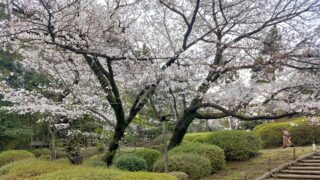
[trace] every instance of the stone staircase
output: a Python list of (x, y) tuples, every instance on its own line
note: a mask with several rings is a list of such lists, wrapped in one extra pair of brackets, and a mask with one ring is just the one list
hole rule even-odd
[(306, 156), (279, 168), (272, 172), (270, 174), (268, 178), (262, 178), (265, 179), (271, 180), (274, 179), (291, 179), (300, 180), (307, 179), (320, 180), (320, 153), (313, 153), (312, 155)]

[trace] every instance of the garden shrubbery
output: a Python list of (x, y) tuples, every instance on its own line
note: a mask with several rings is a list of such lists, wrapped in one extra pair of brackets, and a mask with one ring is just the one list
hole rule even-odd
[(107, 166), (106, 162), (103, 161), (104, 155), (105, 154), (101, 154), (99, 155), (95, 155), (88, 158), (84, 160), (83, 165), (91, 166), (95, 167), (99, 166), (101, 167), (105, 167)]
[(184, 144), (178, 146), (171, 150), (169, 152), (170, 155), (173, 154), (190, 153), (199, 155), (206, 158), (210, 160), (212, 168), (211, 170), (213, 174), (214, 173), (223, 168), (225, 164), (225, 157), (223, 149), (217, 146), (209, 144), (195, 143), (182, 143)]
[(11, 150), (9, 151), (5, 151), (1, 153), (0, 154), (0, 166), (2, 166), (9, 163), (23, 159), (31, 158), (35, 158), (35, 155), (32, 153), (28, 151), (22, 150)]
[(41, 179), (50, 180), (64, 179), (67, 180), (71, 179), (82, 180), (128, 180), (126, 179), (135, 180), (147, 179), (158, 180), (175, 180), (177, 179), (173, 176), (167, 174), (163, 174), (146, 172), (128, 172), (122, 171), (115, 169), (98, 168), (86, 167), (77, 167), (71, 169), (55, 171), (55, 172), (44, 174), (36, 178), (38, 180), (43, 180)]
[(320, 142), (320, 130), (319, 126), (311, 126), (309, 120), (305, 118), (304, 119), (300, 118), (297, 118), (290, 121), (282, 122), (275, 122), (267, 123), (260, 125), (257, 126), (254, 130), (254, 132), (260, 135), (262, 142), (263, 147), (277, 147), (282, 146), (282, 137), (281, 128), (286, 127), (289, 131), (291, 135), (292, 138), (292, 142), (296, 145), (303, 145), (312, 144), (313, 140), (317, 141), (315, 142)]
[(230, 161), (237, 160), (246, 160), (256, 155), (260, 149), (261, 145), (261, 141), (260, 136), (252, 132), (243, 131), (237, 130), (233, 130), (231, 131), (221, 131), (211, 132), (208, 134), (203, 135), (202, 133), (199, 137), (194, 137), (193, 142), (195, 142), (211, 144), (218, 146), (224, 150), (225, 154), (227, 160), (232, 160)]
[(0, 168), (0, 175), (4, 175), (2, 179), (25, 179), (37, 176), (46, 173), (64, 169), (71, 168), (72, 166), (67, 163), (49, 161), (45, 161), (37, 159), (23, 159), (25, 160), (16, 161), (12, 163), (5, 165)]
[(30, 151), (36, 156), (34, 157), (36, 157), (39, 158), (37, 157), (44, 156), (50, 156), (51, 154), (51, 153), (50, 149), (46, 148), (43, 148), (39, 149), (35, 149)]
[(91, 147), (87, 147), (80, 150), (80, 154), (83, 158), (84, 159), (92, 156), (95, 155), (101, 154), (101, 153), (98, 148), (99, 147), (92, 146)]
[(119, 151), (116, 156), (115, 158), (116, 160), (119, 156), (127, 154), (133, 155), (144, 159), (146, 161), (147, 165), (147, 170), (151, 171), (153, 167), (153, 165), (157, 159), (161, 156), (161, 154), (158, 150), (146, 148), (139, 148), (135, 149), (127, 150), (123, 151)]
[[(169, 171), (179, 171), (184, 172), (188, 174), (190, 179), (198, 179), (202, 177), (208, 176), (211, 172), (212, 167), (211, 166), (210, 160), (201, 156), (195, 154), (189, 153), (185, 154), (180, 154), (170, 155), (168, 161), (168, 167)], [(163, 172), (165, 171), (164, 162), (162, 158), (158, 159), (154, 165), (153, 170), (157, 172)]]
[(146, 161), (142, 158), (134, 155), (128, 154), (124, 154), (126, 155), (122, 155), (116, 159), (114, 163), (115, 167), (116, 167), (123, 170), (134, 171), (143, 171), (147, 170), (147, 165)]

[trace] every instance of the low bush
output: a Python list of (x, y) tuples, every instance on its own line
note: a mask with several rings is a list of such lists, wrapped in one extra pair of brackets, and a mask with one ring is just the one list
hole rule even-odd
[(66, 152), (65, 152), (63, 148), (57, 148), (56, 151), (56, 158), (67, 158)]
[[(198, 179), (202, 177), (204, 177), (210, 174), (212, 169), (211, 165), (210, 160), (201, 156), (189, 153), (187, 154), (178, 154), (169, 156), (168, 161), (168, 170), (171, 172), (175, 171), (179, 171), (184, 172), (188, 174), (190, 179)], [(164, 162), (162, 158), (156, 161), (154, 165), (153, 170), (156, 172), (163, 172), (165, 171)]]
[(94, 155), (97, 155), (102, 153), (98, 151), (100, 150), (96, 147), (92, 146), (93, 147), (87, 147), (80, 150), (80, 154), (83, 158), (84, 159), (85, 159)]
[(25, 160), (16, 161), (14, 162), (1, 167), (0, 170), (0, 175), (5, 175), (6, 178), (3, 179), (28, 179), (32, 177), (39, 176), (39, 175), (64, 169), (71, 168), (72, 166), (66, 163), (57, 162), (51, 161), (45, 161), (37, 159), (23, 159)]
[(207, 136), (211, 133), (209, 132), (198, 132), (194, 133), (188, 133), (185, 135), (183, 140), (185, 141), (192, 142), (196, 139), (203, 138), (207, 138)]
[(196, 138), (195, 137), (193, 141), (195, 142), (211, 144), (218, 146), (224, 150), (226, 158), (226, 160), (235, 161), (241, 161), (246, 160), (256, 155), (260, 149), (261, 145), (261, 141), (260, 136), (252, 132), (243, 131), (237, 130), (233, 130), (231, 131), (222, 131), (210, 132), (210, 134)]
[(0, 153), (0, 166), (2, 166), (9, 163), (23, 159), (32, 158), (36, 157), (35, 156), (34, 154), (28, 151), (22, 150), (11, 150), (9, 151), (5, 151)]
[(211, 170), (213, 174), (214, 173), (222, 169), (225, 165), (225, 157), (223, 149), (222, 149), (219, 147), (214, 145), (198, 143), (182, 143), (184, 144), (178, 146), (171, 150), (169, 152), (170, 155), (173, 154), (190, 153), (199, 155), (204, 157), (210, 160), (212, 168)]
[(126, 180), (128, 179), (133, 180), (142, 180), (140, 179), (149, 180), (175, 180), (177, 179), (173, 176), (166, 174), (153, 173), (141, 172), (126, 172), (115, 169), (98, 168), (84, 167), (78, 167), (70, 169), (55, 171), (55, 172), (44, 174), (34, 179), (40, 180), (44, 179), (47, 180), (67, 180), (71, 179), (82, 180)]
[(35, 156), (36, 157), (38, 158), (39, 157), (44, 155), (49, 156), (51, 155), (51, 153), (50, 149), (46, 148), (41, 148), (43, 149), (35, 149), (31, 151)]
[(101, 167), (107, 167), (106, 161), (105, 163), (103, 160), (104, 154), (99, 154), (101, 155), (95, 155), (88, 158), (84, 160), (83, 165), (91, 166), (96, 167), (100, 166)]
[(116, 159), (114, 164), (115, 166), (116, 167), (123, 170), (134, 171), (143, 171), (147, 170), (147, 165), (146, 161), (142, 158), (134, 155), (126, 154), (124, 155), (122, 155)]
[(312, 144), (313, 140), (317, 141), (315, 142), (320, 142), (320, 130), (319, 126), (312, 126), (310, 120), (307, 118), (296, 118), (294, 119), (289, 121), (281, 122), (275, 122), (267, 123), (257, 126), (254, 130), (254, 132), (258, 134), (261, 138), (263, 147), (267, 148), (272, 147), (277, 147), (282, 146), (282, 137), (281, 128), (286, 127), (289, 131), (291, 135), (292, 139), (292, 142), (296, 145), (301, 145), (299, 146), (305, 145)]
[(189, 178), (188, 174), (187, 174), (184, 172), (170, 172), (167, 174), (169, 174), (176, 177), (178, 180), (188, 180)]
[(147, 170), (150, 171), (151, 171), (155, 162), (161, 155), (160, 151), (154, 149), (144, 148), (137, 148), (135, 149), (128, 149), (123, 151), (123, 150), (118, 152), (115, 158), (116, 160), (119, 156), (123, 155), (128, 154), (135, 156), (141, 157), (142, 158), (146, 161), (147, 165)]

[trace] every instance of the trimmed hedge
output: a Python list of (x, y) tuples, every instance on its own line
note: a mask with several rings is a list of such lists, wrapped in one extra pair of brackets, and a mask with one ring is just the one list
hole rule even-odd
[(142, 172), (127, 172), (114, 169), (98, 168), (86, 167), (78, 167), (70, 169), (55, 171), (55, 172), (44, 174), (34, 179), (41, 180), (67, 180), (71, 179), (82, 180), (126, 180), (128, 179), (133, 180), (139, 180), (143, 179), (148, 180), (177, 180), (175, 177), (167, 174), (152, 173)]
[(214, 173), (222, 169), (225, 165), (225, 157), (223, 149), (222, 149), (219, 147), (214, 145), (198, 143), (182, 143), (184, 144), (180, 145), (169, 151), (169, 155), (174, 154), (189, 153), (196, 154), (209, 159), (211, 163), (212, 169), (211, 168), (212, 173)]
[(120, 156), (116, 159), (114, 164), (115, 166), (116, 167), (123, 170), (136, 171), (143, 171), (147, 170), (147, 165), (146, 161), (142, 158), (134, 155), (128, 154)]
[(312, 144), (313, 140), (314, 140), (318, 143), (320, 143), (320, 127), (318, 126), (311, 126), (310, 124), (310, 120), (307, 118), (297, 118), (290, 121), (282, 122), (275, 122), (267, 123), (260, 125), (257, 126), (254, 130), (255, 133), (259, 134), (262, 140), (262, 144), (265, 148), (282, 146), (282, 137), (281, 128), (286, 127), (290, 133), (292, 138), (292, 142), (296, 145), (305, 145)]
[(247, 160), (251, 157), (255, 156), (258, 152), (260, 149), (261, 145), (261, 141), (260, 136), (252, 132), (243, 131), (237, 130), (233, 130), (231, 131), (221, 131), (211, 132), (208, 134), (202, 134), (198, 137), (197, 138), (195, 137), (193, 141), (195, 142), (211, 144), (221, 147), (224, 151), (225, 152), (226, 160), (235, 161), (242, 161)]
[[(187, 154), (178, 154), (169, 156), (168, 161), (168, 170), (172, 172), (173, 171), (179, 171), (184, 172), (188, 174), (190, 179), (198, 179), (202, 177), (208, 176), (211, 172), (212, 167), (211, 166), (210, 160), (201, 156), (194, 154), (189, 153)], [(156, 172), (163, 172), (165, 171), (163, 158), (159, 159), (158, 159), (154, 165), (153, 170)]]
[(2, 179), (27, 179), (46, 173), (53, 172), (57, 170), (67, 169), (72, 167), (72, 166), (66, 163), (57, 162), (49, 161), (45, 161), (37, 159), (23, 159), (25, 160), (16, 161), (14, 162), (1, 167), (0, 170), (0, 175), (5, 175), (2, 177), (7, 177)]
[(128, 154), (143, 158), (146, 161), (147, 165), (147, 170), (150, 171), (152, 170), (153, 166), (153, 165), (156, 161), (161, 155), (160, 151), (154, 149), (144, 148), (138, 148), (134, 149), (126, 149), (123, 151), (121, 151), (117, 152), (117, 154), (115, 158), (115, 161), (119, 156), (123, 155)]
[(35, 158), (35, 155), (32, 153), (28, 151), (22, 150), (11, 150), (9, 151), (5, 151), (0, 153), (0, 166), (2, 166), (9, 163), (20, 160), (30, 158)]

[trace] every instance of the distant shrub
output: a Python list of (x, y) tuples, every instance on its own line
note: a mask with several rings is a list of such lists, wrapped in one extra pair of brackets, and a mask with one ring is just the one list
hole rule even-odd
[(317, 141), (315, 142), (320, 142), (320, 130), (319, 126), (314, 126), (310, 125), (310, 120), (307, 118), (296, 118), (294, 119), (289, 121), (281, 122), (275, 122), (267, 123), (257, 126), (254, 130), (254, 132), (258, 134), (261, 138), (263, 146), (264, 147), (268, 148), (269, 147), (277, 147), (282, 146), (282, 137), (281, 128), (286, 127), (288, 130), (292, 138), (292, 142), (296, 145), (301, 145), (299, 146), (305, 145), (312, 144), (313, 140)]
[(107, 167), (106, 161), (105, 163), (103, 160), (104, 154), (99, 154), (101, 155), (95, 155), (88, 158), (84, 160), (83, 165), (91, 166), (96, 167), (98, 166), (103, 167)]
[[(204, 177), (210, 174), (212, 169), (211, 165), (210, 160), (201, 156), (189, 153), (187, 154), (182, 154), (170, 155), (168, 161), (168, 167), (169, 171), (179, 171), (184, 172), (188, 174), (190, 179), (198, 179), (202, 177)], [(153, 170), (156, 172), (163, 172), (165, 171), (164, 162), (162, 158), (158, 159), (154, 165)]]
[(56, 179), (63, 180), (75, 179), (78, 180), (129, 180), (127, 179), (134, 180), (142, 180), (140, 179), (147, 180), (175, 180), (177, 179), (173, 176), (166, 174), (153, 173), (141, 172), (128, 172), (115, 169), (100, 168), (96, 167), (97, 168), (87, 167), (75, 167), (75, 168), (64, 170), (60, 170), (50, 173), (44, 174), (40, 176), (35, 178), (37, 180), (58, 180)]
[(32, 158), (36, 157), (35, 156), (34, 154), (28, 151), (22, 150), (11, 150), (9, 151), (5, 151), (0, 153), (0, 166), (2, 166), (9, 163), (23, 159)]
[(56, 151), (56, 158), (67, 158), (66, 152), (65, 152), (63, 148), (57, 148)]
[(169, 174), (176, 177), (178, 180), (188, 180), (189, 178), (188, 174), (187, 174), (184, 172), (170, 172), (167, 174)]
[(146, 161), (147, 165), (147, 170), (151, 171), (153, 167), (153, 165), (157, 159), (161, 156), (161, 154), (158, 150), (146, 148), (137, 148), (135, 149), (130, 149), (123, 151), (119, 151), (116, 156), (115, 161), (119, 156), (123, 155), (128, 154), (135, 156), (141, 157), (142, 158)]
[(212, 169), (211, 168), (212, 173), (214, 173), (220, 170), (224, 167), (225, 163), (225, 157), (223, 149), (217, 146), (209, 144), (195, 143), (183, 143), (183, 144), (176, 147), (169, 151), (169, 154), (173, 154), (190, 153), (199, 155), (209, 159), (211, 163)]
[(42, 156), (38, 157), (39, 159), (44, 160), (51, 160), (51, 156), (49, 155), (40, 155)]
[(100, 154), (102, 152), (99, 152), (98, 148), (94, 146), (90, 147), (87, 147), (80, 150), (80, 154), (83, 158), (84, 159), (94, 155)]
[(143, 171), (147, 170), (147, 165), (146, 161), (142, 158), (134, 155), (126, 154), (121, 156), (116, 159), (114, 164), (115, 166), (116, 167), (123, 170), (134, 171)]
[(211, 133), (209, 132), (197, 132), (195, 133), (188, 133), (185, 135), (183, 140), (186, 141), (192, 142), (193, 141), (196, 139), (203, 138), (207, 138), (207, 136)]
[(231, 131), (220, 131), (212, 132), (209, 134), (205, 136), (201, 136), (197, 138), (194, 139), (194, 142), (197, 142), (211, 144), (221, 147), (224, 151), (225, 152), (226, 160), (235, 161), (239, 160), (240, 161), (246, 160), (256, 155), (260, 149), (261, 145), (261, 141), (260, 136), (252, 132), (243, 131), (237, 130), (233, 130)]
[(98, 144), (97, 147), (98, 151), (101, 153), (103, 153), (105, 150), (105, 145), (101, 143), (102, 144)]
[(57, 170), (71, 168), (72, 166), (66, 163), (62, 163), (51, 161), (45, 161), (37, 159), (23, 159), (25, 160), (16, 161), (14, 162), (1, 167), (0, 170), (0, 175), (4, 175), (7, 177), (3, 179), (27, 179), (43, 174), (56, 171)]
[(45, 155), (50, 156), (51, 154), (51, 153), (50, 149), (46, 148), (41, 148), (43, 149), (35, 149), (30, 151), (36, 156), (34, 157), (39, 157), (43, 155)]

